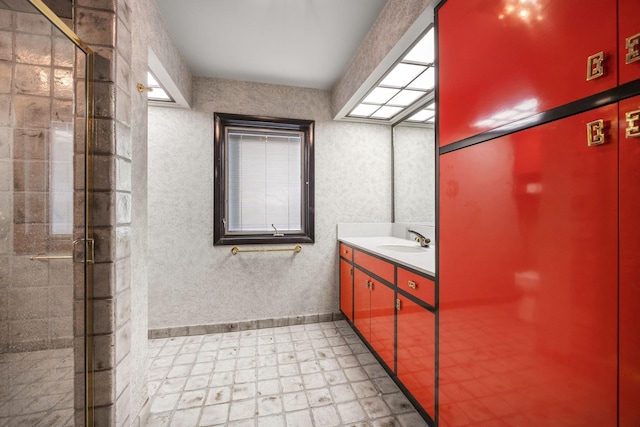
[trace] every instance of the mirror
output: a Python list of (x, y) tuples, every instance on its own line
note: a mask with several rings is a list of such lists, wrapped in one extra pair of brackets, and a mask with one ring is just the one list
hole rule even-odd
[(393, 166), (393, 222), (400, 223), (435, 223), (435, 129), (430, 122), (417, 122), (410, 118), (394, 126), (392, 134)]

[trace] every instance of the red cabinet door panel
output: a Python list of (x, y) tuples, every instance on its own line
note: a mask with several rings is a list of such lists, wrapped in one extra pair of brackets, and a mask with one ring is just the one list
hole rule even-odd
[[(618, 197), (618, 105), (610, 105), (440, 156), (440, 231), (439, 246), (440, 420), (444, 425), (469, 424), (499, 420), (509, 425), (562, 425), (563, 419), (575, 425), (616, 426), (617, 413)], [(603, 119), (605, 145), (587, 146), (587, 124)]]
[(620, 102), (620, 304), (620, 345), (619, 349), (620, 377), (620, 427), (632, 427), (640, 425), (640, 135), (634, 127), (640, 125), (640, 96)]
[(407, 389), (433, 419), (435, 412), (435, 315), (405, 297), (399, 295), (400, 308), (397, 312), (397, 376)]
[(354, 253), (354, 263), (363, 268), (389, 282), (390, 283), (394, 283), (394, 276), (395, 272), (394, 265), (372, 256), (356, 250)]
[(370, 343), (372, 347), (385, 362), (390, 369), (394, 370), (394, 339), (395, 335), (394, 326), (394, 302), (395, 292), (390, 288), (376, 280), (372, 280), (371, 301), (371, 320)]
[(618, 21), (619, 29), (618, 33), (619, 59), (619, 83), (623, 84), (640, 78), (640, 2), (636, 0), (618, 0), (618, 13), (619, 17)]
[(353, 319), (353, 269), (352, 265), (341, 258), (340, 263), (340, 309), (351, 322)]
[[(520, 119), (614, 87), (617, 83), (617, 63), (616, 31), (617, 25), (616, 0), (585, 0), (580, 2), (558, 1), (449, 0), (438, 11), (439, 123), (439, 145), (443, 146)], [(587, 81), (587, 57), (603, 52), (603, 76)]]
[(363, 337), (369, 341), (370, 341), (371, 322), (370, 321), (370, 299), (369, 276), (356, 267), (354, 267), (354, 276), (353, 287), (354, 291), (353, 295), (354, 301), (353, 323)]

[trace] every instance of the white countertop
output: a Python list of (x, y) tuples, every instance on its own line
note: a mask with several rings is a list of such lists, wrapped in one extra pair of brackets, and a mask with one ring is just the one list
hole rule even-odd
[[(378, 255), (393, 262), (409, 267), (431, 276), (435, 276), (435, 248), (432, 243), (429, 248), (421, 248), (417, 242), (390, 236), (378, 236), (376, 237), (340, 237), (339, 241), (349, 245)], [(410, 248), (411, 252), (406, 252), (395, 250), (392, 248), (384, 248), (385, 245), (400, 246)]]

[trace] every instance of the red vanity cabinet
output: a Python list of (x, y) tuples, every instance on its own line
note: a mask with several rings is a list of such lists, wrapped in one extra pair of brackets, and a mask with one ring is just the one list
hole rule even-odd
[(627, 83), (640, 78), (640, 3), (636, 0), (618, 0), (618, 40), (619, 84)]
[(640, 426), (640, 264), (638, 260), (640, 256), (640, 95), (620, 102), (619, 114), (620, 132), (619, 140), (620, 150), (620, 290), (619, 304), (620, 328), (619, 358), (620, 384), (620, 427)]
[(432, 418), (435, 413), (435, 314), (406, 297), (398, 294), (396, 307), (397, 323), (397, 377)]
[[(618, 238), (618, 104), (606, 106), (440, 155), (440, 299), (439, 412), (442, 425), (463, 425), (490, 421), (512, 425), (583, 425), (616, 426), (617, 382)], [(603, 120), (604, 145), (587, 146), (588, 124)]]
[[(444, 146), (512, 122), (615, 87), (618, 83), (617, 14), (616, 0), (585, 0), (578, 3), (567, 1), (543, 1), (466, 0), (462, 1), (446, 1), (438, 11), (438, 42), (439, 92), (444, 95), (439, 97), (439, 145)], [(628, 4), (637, 9), (637, 0), (623, 0)], [(638, 24), (637, 13), (628, 18)]]
[[(433, 426), (435, 415), (436, 319), (435, 301), (436, 285), (432, 277), (418, 273), (405, 266), (401, 266), (358, 249), (351, 249), (353, 264), (342, 258), (347, 255), (345, 244), (340, 244), (341, 275), (340, 288), (342, 313), (347, 313), (349, 285), (353, 291), (353, 312), (352, 325), (384, 364), (390, 374), (419, 406), (421, 412)], [(353, 276), (348, 274), (350, 268), (353, 272)]]

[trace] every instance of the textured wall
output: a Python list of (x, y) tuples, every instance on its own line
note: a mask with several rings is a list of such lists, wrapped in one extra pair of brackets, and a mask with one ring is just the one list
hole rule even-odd
[[(336, 224), (340, 222), (386, 222), (390, 220), (390, 129), (386, 126), (333, 122), (330, 113), (330, 94), (324, 91), (214, 79), (194, 78), (194, 110), (149, 108), (149, 176), (148, 219), (149, 325), (150, 329), (285, 317), (338, 311)], [(229, 246), (213, 247), (213, 112), (252, 114), (316, 120), (315, 159), (316, 207), (316, 244), (304, 245), (302, 253), (263, 253), (231, 255)]]
[(394, 178), (395, 192), (394, 197), (396, 222), (435, 222), (435, 133), (433, 128), (398, 126), (394, 129), (393, 141), (394, 145)]

